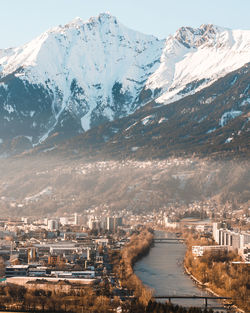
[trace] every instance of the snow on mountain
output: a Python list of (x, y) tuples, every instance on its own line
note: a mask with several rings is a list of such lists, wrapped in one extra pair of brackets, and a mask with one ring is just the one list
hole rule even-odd
[(190, 27), (182, 27), (173, 35), (164, 40), (160, 40), (150, 35), (145, 35), (127, 28), (108, 13), (103, 13), (96, 17), (92, 17), (86, 23), (78, 17), (66, 25), (53, 28), (21, 47), (0, 50), (0, 125), (1, 133), (11, 127), (11, 137), (19, 135), (32, 136), (34, 145), (43, 141), (54, 132), (65, 129), (65, 134), (69, 129), (77, 133), (104, 122), (128, 115), (148, 101), (153, 100), (160, 104), (166, 104), (193, 93), (205, 87), (221, 77), (250, 61), (250, 31), (231, 30), (211, 25), (202, 25), (197, 30)]
[(108, 14), (101, 14), (96, 18), (92, 18), (85, 23), (78, 17), (67, 25), (54, 28), (48, 31), (24, 46), (13, 50), (11, 55), (6, 55), (0, 59), (2, 70), (1, 76), (15, 72), (21, 67), (23, 71), (15, 75), (31, 84), (37, 84), (49, 89), (57, 100), (56, 106), (54, 110), (58, 116), (64, 109), (71, 110), (82, 119), (82, 125), (85, 130), (89, 129), (91, 121), (91, 114), (98, 108), (96, 114), (101, 114), (112, 120), (116, 112), (113, 108), (116, 104), (113, 95), (116, 92), (124, 97), (122, 112), (128, 115), (131, 111), (131, 105), (138, 93), (140, 86), (156, 68), (164, 43), (155, 37), (141, 34), (125, 27), (117, 21), (115, 17)]
[(223, 127), (231, 120), (241, 115), (242, 113), (242, 111), (228, 111), (230, 112), (225, 112), (222, 116), (220, 120), (219, 126)]
[(165, 104), (181, 98), (185, 95), (195, 92), (209, 85), (219, 78), (241, 67), (250, 61), (250, 30), (232, 30), (212, 25), (201, 25), (200, 29), (195, 29), (188, 27), (182, 27), (174, 35), (167, 38), (161, 59), (161, 63), (159, 67), (151, 77), (147, 81), (146, 86), (150, 89), (161, 88), (162, 92), (160, 97), (155, 101)]

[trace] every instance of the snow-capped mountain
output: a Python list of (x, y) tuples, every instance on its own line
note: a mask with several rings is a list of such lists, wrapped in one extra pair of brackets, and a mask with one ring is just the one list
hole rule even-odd
[(160, 40), (153, 36), (145, 35), (127, 28), (107, 12), (85, 22), (78, 18), (66, 25), (51, 29), (22, 47), (0, 50), (0, 137), (2, 141), (20, 136), (26, 137), (26, 142), (35, 145), (43, 141), (49, 136), (57, 132), (67, 137), (81, 132), (106, 121), (129, 115), (139, 107), (152, 100), (159, 104), (167, 104), (197, 91), (238, 68), (250, 61), (250, 31), (231, 30), (211, 25), (203, 25), (198, 29), (184, 27), (165, 40)]
[(161, 88), (161, 95), (156, 102), (163, 103), (172, 102), (179, 99), (188, 94), (191, 94), (209, 85), (221, 77), (241, 67), (250, 61), (250, 31), (232, 30), (212, 25), (202, 25), (197, 29), (186, 27), (180, 28), (174, 35), (167, 38), (163, 51), (159, 68), (149, 78), (146, 84), (147, 88), (152, 89)]

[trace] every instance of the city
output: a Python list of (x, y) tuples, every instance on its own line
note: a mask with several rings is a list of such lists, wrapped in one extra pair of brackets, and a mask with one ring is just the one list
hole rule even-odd
[[(125, 302), (133, 302), (138, 296), (134, 291), (122, 286), (120, 277), (114, 269), (113, 253), (122, 253), (123, 249), (128, 245), (133, 235), (138, 234), (144, 229), (149, 228), (156, 231), (164, 231), (183, 236), (188, 248), (190, 244), (187, 236), (185, 240), (185, 233), (192, 232), (201, 237), (208, 239), (208, 245), (191, 245), (193, 258), (199, 258), (209, 253), (213, 256), (232, 251), (238, 255), (238, 261), (231, 261), (235, 266), (250, 265), (250, 231), (229, 227), (225, 221), (217, 222), (212, 222), (210, 218), (214, 212), (208, 204), (203, 205), (202, 216), (195, 216), (201, 205), (196, 203), (191, 207), (179, 210), (177, 215), (172, 207), (148, 214), (146, 212), (141, 215), (134, 215), (124, 210), (122, 216), (112, 215), (110, 211), (104, 212), (102, 216), (95, 215), (96, 209), (89, 210), (85, 215), (76, 213), (56, 218), (37, 218), (33, 217), (11, 218), (2, 219), (0, 223), (1, 227), (0, 231), (1, 281), (1, 287), (12, 285), (24, 287), (31, 290), (63, 291), (71, 294), (73, 290), (78, 290), (82, 288), (91, 288), (98, 289), (100, 285), (104, 284), (109, 287), (110, 292), (109, 297), (118, 301), (119, 306), (123, 307)], [(249, 222), (249, 217), (245, 216), (245, 221), (248, 228)], [(7, 304), (1, 308), (11, 308)], [(17, 304), (13, 303), (12, 308)]]

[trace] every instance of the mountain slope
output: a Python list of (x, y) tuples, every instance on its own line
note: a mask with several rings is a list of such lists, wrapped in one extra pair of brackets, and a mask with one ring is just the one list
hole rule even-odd
[(153, 99), (160, 105), (170, 103), (194, 93), (208, 86), (221, 77), (241, 67), (250, 60), (250, 31), (234, 31), (212, 25), (203, 25), (198, 29), (184, 27), (165, 40), (159, 40), (153, 36), (145, 35), (124, 27), (116, 18), (106, 12), (85, 22), (78, 18), (66, 25), (53, 28), (22, 47), (0, 50), (0, 137), (3, 142), (27, 148), (38, 145), (52, 135), (58, 133), (57, 139), (66, 139), (108, 121), (127, 116)]
[(191, 94), (209, 85), (221, 77), (241, 67), (250, 61), (250, 31), (232, 30), (212, 25), (202, 25), (197, 30), (189, 27), (182, 27), (175, 33), (173, 37), (170, 36), (167, 40), (161, 58), (161, 65), (149, 79), (146, 86), (151, 89), (160, 88), (162, 92), (160, 97), (155, 101), (165, 104), (183, 98), (183, 96)]
[(156, 102), (150, 103), (129, 116), (112, 122), (108, 122), (62, 144), (55, 145), (55, 138), (49, 138), (37, 151), (42, 152), (54, 148), (49, 154), (72, 156), (79, 158), (86, 157), (101, 159), (121, 159), (132, 158), (145, 160), (155, 158), (163, 159), (172, 156), (179, 157), (196, 155), (206, 157), (218, 157), (227, 156), (231, 158), (248, 158), (250, 150), (249, 132), (250, 128), (250, 63), (243, 67), (221, 78), (208, 87), (194, 94), (160, 108)]
[[(23, 47), (10, 50), (0, 59), (1, 79), (0, 93), (1, 97), (1, 106), (4, 111), (1, 115), (5, 128), (10, 128), (9, 124), (15, 124), (18, 119), (25, 122), (27, 129), (23, 129), (23, 134), (34, 135), (33, 144), (42, 141), (53, 131), (55, 126), (63, 122), (62, 113), (73, 116), (76, 120), (81, 122), (82, 128), (86, 130), (99, 123), (131, 113), (137, 105), (135, 99), (147, 78), (155, 70), (160, 58), (164, 42), (152, 36), (144, 35), (126, 28), (113, 17), (108, 14), (102, 14), (95, 18), (91, 18), (86, 24), (79, 18), (66, 25), (51, 29)], [(79, 131), (83, 131), (80, 126)]]

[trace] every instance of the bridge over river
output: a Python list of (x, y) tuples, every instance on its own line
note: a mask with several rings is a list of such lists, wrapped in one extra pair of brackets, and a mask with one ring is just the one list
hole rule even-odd
[(167, 238), (163, 237), (161, 238), (155, 237), (157, 238), (154, 238), (153, 242), (156, 243), (174, 243), (183, 242), (186, 240), (183, 238), (178, 238), (180, 237), (172, 238)]
[(226, 312), (226, 310), (222, 301), (228, 299), (221, 299), (210, 294), (203, 289), (198, 287), (190, 277), (186, 275), (183, 266), (183, 259), (185, 255), (186, 249), (185, 245), (183, 244), (184, 240), (181, 235), (179, 237), (175, 234), (162, 231), (155, 231), (154, 244), (147, 255), (136, 263), (134, 269), (137, 276), (141, 279), (143, 283), (154, 289), (154, 296), (157, 301), (170, 301), (174, 304), (181, 305), (185, 307), (202, 307), (207, 306), (208, 309), (213, 308), (221, 312)]
[(209, 299), (218, 300), (229, 300), (232, 298), (228, 297), (211, 296), (207, 296), (189, 295), (157, 295), (159, 296), (154, 296), (154, 299), (168, 299), (170, 303), (171, 301), (171, 299), (204, 299), (204, 305), (206, 309), (208, 306), (208, 301)]

